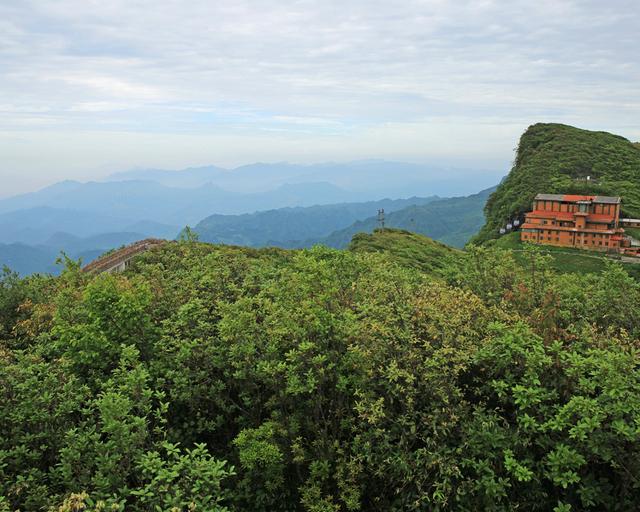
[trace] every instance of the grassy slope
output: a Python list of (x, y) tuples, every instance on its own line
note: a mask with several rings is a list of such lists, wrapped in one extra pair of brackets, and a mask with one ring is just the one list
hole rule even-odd
[[(483, 242), (497, 236), (497, 231), (508, 219), (529, 210), (534, 196), (538, 193), (589, 193), (605, 195), (621, 195), (623, 199), (623, 213), (627, 216), (640, 217), (640, 150), (638, 146), (619, 136), (604, 132), (594, 132), (558, 124), (537, 124), (530, 127), (521, 137), (514, 166), (510, 173), (488, 200), (485, 209), (486, 223), (476, 238), (475, 242)], [(588, 184), (574, 179), (591, 176), (599, 180), (598, 185)]]
[(386, 228), (384, 229), (377, 229), (372, 233), (359, 233), (354, 236), (349, 246), (349, 250), (356, 252), (386, 252), (391, 259), (404, 266), (416, 268), (427, 273), (437, 273), (444, 268), (450, 259), (461, 253), (457, 250), (419, 234), (409, 232), (404, 230)]
[[(604, 269), (608, 259), (605, 255), (593, 252), (578, 249), (547, 246), (542, 246), (542, 250), (553, 257), (552, 267), (559, 272), (564, 273), (581, 273), (598, 272)], [(519, 250), (520, 252), (523, 248), (523, 244), (520, 240), (518, 231), (491, 241), (486, 244), (492, 247), (514, 250), (514, 256), (517, 261), (521, 261)], [(624, 266), (630, 274), (636, 277), (640, 277), (640, 264), (626, 264), (625, 262)]]
[[(349, 249), (356, 252), (386, 252), (394, 260), (403, 266), (416, 268), (430, 274), (437, 274), (462, 252), (424, 236), (404, 230), (386, 228), (385, 230), (377, 229), (371, 234), (365, 233), (358, 233), (352, 239)], [(543, 246), (542, 250), (553, 257), (551, 266), (560, 273), (590, 273), (603, 271), (609, 258), (604, 255), (578, 249)], [(519, 238), (519, 233), (515, 232), (491, 241), (487, 245), (492, 247), (513, 250), (516, 261), (525, 263), (522, 254), (523, 244)], [(631, 275), (640, 279), (640, 264), (628, 264), (623, 265)]]

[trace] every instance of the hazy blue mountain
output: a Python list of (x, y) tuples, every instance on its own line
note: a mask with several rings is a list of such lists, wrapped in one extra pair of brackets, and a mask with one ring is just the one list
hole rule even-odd
[[(151, 221), (172, 225), (182, 226), (195, 223), (213, 213), (236, 214), (287, 206), (306, 206), (347, 201), (354, 195), (328, 183), (311, 183), (287, 184), (266, 192), (246, 194), (231, 193), (209, 183), (195, 189), (173, 188), (147, 181), (125, 181), (121, 182), (91, 182), (52, 192), (49, 187), (40, 191), (0, 201), (0, 213), (16, 212), (37, 207), (46, 207), (58, 209), (74, 209), (112, 218), (117, 221), (110, 230), (119, 230), (123, 225), (143, 221)], [(61, 225), (61, 230), (76, 232)]]
[(348, 226), (358, 219), (364, 219), (375, 213), (382, 207), (388, 212), (398, 210), (414, 204), (426, 204), (439, 198), (435, 196), (430, 198), (388, 199), (368, 202), (319, 205), (308, 207), (284, 208), (239, 215), (213, 215), (206, 218), (196, 225), (194, 229), (202, 241), (218, 243), (253, 246), (271, 245), (304, 238), (324, 236), (334, 231)]
[[(105, 250), (145, 237), (174, 238), (185, 225), (193, 225), (206, 218), (198, 229), (207, 240), (250, 245), (282, 245), (309, 244), (322, 239), (333, 245), (346, 245), (339, 240), (342, 230), (353, 230), (355, 222), (374, 215), (378, 208), (385, 208), (390, 216), (413, 203), (423, 208), (434, 195), (458, 195), (496, 181), (495, 173), (438, 168), (434, 166), (373, 160), (365, 161), (303, 165), (284, 163), (257, 163), (229, 170), (213, 166), (191, 168), (180, 171), (149, 169), (118, 173), (101, 182), (64, 181), (34, 192), (0, 200), (0, 244), (5, 244), (0, 252), (0, 264), (18, 262), (23, 271), (50, 271), (50, 265), (61, 249), (73, 257), (83, 255), (86, 261)], [(440, 219), (416, 211), (412, 221), (391, 216), (388, 222), (438, 238), (461, 245), (469, 230), (476, 230), (476, 210), (457, 217), (455, 213)], [(459, 218), (462, 227), (447, 230), (443, 235), (433, 232), (438, 224), (444, 226), (454, 218)], [(382, 200), (389, 197), (415, 197), (423, 198), (398, 201)], [(356, 229), (374, 227), (370, 219)], [(415, 220), (424, 218), (425, 226)]]
[(125, 226), (124, 231), (145, 234), (146, 237), (155, 238), (174, 239), (181, 230), (181, 226), (165, 224), (149, 220), (141, 220)]
[(214, 166), (206, 166), (202, 167), (187, 168), (180, 171), (174, 171), (158, 169), (139, 169), (115, 173), (107, 177), (105, 181), (151, 181), (168, 187), (185, 188), (196, 188), (208, 183), (216, 183), (225, 179), (225, 175), (230, 174), (229, 170)]
[[(488, 171), (449, 168), (425, 164), (417, 164), (379, 160), (365, 160), (345, 163), (328, 163), (309, 166), (305, 175), (301, 180), (316, 181), (320, 175), (326, 181), (346, 190), (357, 190), (365, 194), (374, 194), (369, 198), (387, 197), (432, 196), (432, 195), (449, 196), (468, 194), (490, 186), (498, 180), (500, 173)], [(375, 193), (384, 195), (375, 197)], [(297, 180), (289, 179), (293, 183)]]
[(88, 236), (108, 230), (116, 230), (123, 229), (129, 221), (100, 213), (81, 211), (73, 209), (62, 209), (45, 206), (39, 206), (0, 214), (0, 243), (6, 243), (17, 242), (29, 244), (35, 244), (42, 243), (56, 232), (65, 231), (70, 232), (77, 236)]
[[(80, 182), (68, 180), (56, 183), (35, 192), (26, 193), (4, 199), (0, 199), (0, 213), (8, 212), (44, 206), (49, 206), (51, 201), (55, 201), (56, 197), (63, 195), (79, 188), (84, 184)], [(72, 205), (67, 205), (63, 208), (67, 209), (72, 208)]]
[[(483, 207), (494, 187), (470, 196), (441, 199), (436, 197), (378, 201), (277, 209), (242, 215), (215, 215), (207, 217), (194, 228), (202, 240), (210, 242), (255, 246), (273, 245), (284, 247), (306, 247), (319, 243), (338, 248), (346, 247), (355, 233), (370, 232), (379, 225), (375, 214), (379, 208), (384, 208), (386, 213), (386, 226), (404, 229), (426, 235), (453, 246), (462, 247), (480, 228), (484, 222)], [(109, 249), (128, 244), (148, 236), (144, 233), (123, 231), (97, 234), (83, 237), (63, 232), (54, 233), (42, 243), (37, 245), (15, 244), (0, 244), (0, 265), (7, 265), (23, 274), (38, 272), (57, 272), (54, 262), (61, 250), (74, 259), (81, 258), (85, 264)], [(141, 227), (145, 225), (159, 227), (153, 223), (138, 223)]]
[(31, 246), (19, 243), (12, 244), (0, 244), (0, 268), (6, 266), (17, 272), (21, 275), (26, 275), (38, 272), (41, 273), (57, 273), (60, 269), (54, 264), (58, 254), (50, 248)]
[(129, 232), (111, 233), (104, 233), (87, 237), (80, 237), (67, 233), (62, 232), (53, 234), (45, 243), (30, 245), (22, 243), (0, 244), (0, 268), (5, 265), (23, 275), (35, 273), (52, 273), (56, 274), (60, 271), (60, 267), (55, 265), (55, 261), (63, 252), (72, 259), (81, 259), (83, 264), (87, 264), (108, 250), (120, 247), (148, 237), (146, 234)]
[(147, 234), (131, 232), (118, 232), (114, 233), (103, 233), (87, 237), (79, 237), (66, 233), (56, 233), (49, 238), (43, 245), (58, 252), (63, 251), (70, 256), (76, 258), (80, 254), (89, 251), (99, 251), (104, 252), (113, 248), (130, 244), (136, 241), (148, 238)]
[(132, 223), (129, 219), (116, 217), (105, 214), (79, 210), (63, 209), (47, 207), (37, 207), (0, 214), (0, 243), (21, 243), (33, 245), (46, 243), (54, 234), (63, 232), (78, 237), (87, 237), (112, 232), (133, 232), (142, 234), (146, 237), (173, 238), (180, 231), (180, 227), (149, 221), (137, 221)]
[[(455, 247), (463, 247), (470, 238), (477, 233), (484, 223), (484, 217), (483, 208), (489, 196), (497, 187), (492, 187), (479, 193), (464, 197), (458, 197), (436, 200), (423, 205), (413, 205), (386, 215), (385, 220), (386, 227), (403, 229), (421, 234)], [(357, 221), (348, 227), (334, 232), (327, 236), (315, 238), (308, 238), (298, 242), (284, 245), (288, 247), (307, 247), (317, 244), (321, 244), (337, 248), (345, 248), (357, 232), (372, 232), (379, 224), (376, 216), (372, 216), (364, 220)]]
[(194, 187), (211, 184), (232, 192), (241, 193), (265, 192), (286, 184), (326, 182), (358, 195), (349, 197), (350, 201), (379, 199), (385, 197), (397, 197), (465, 194), (484, 188), (497, 181), (502, 176), (500, 172), (450, 168), (431, 164), (417, 164), (379, 160), (362, 160), (342, 163), (331, 162), (309, 165), (293, 164), (285, 162), (273, 163), (257, 163), (229, 169), (212, 166), (185, 169), (180, 171), (172, 171), (153, 169), (121, 172), (108, 177), (107, 181), (139, 180), (152, 181), (169, 187)]
[[(62, 190), (53, 195), (48, 188), (21, 197), (24, 203), (33, 206), (44, 206), (62, 209), (70, 208), (109, 216), (120, 220), (127, 219), (129, 223), (147, 219), (159, 222), (171, 222), (177, 211), (188, 209), (194, 202), (201, 203), (207, 200), (225, 196), (225, 192), (216, 187), (208, 186), (198, 189), (175, 189), (152, 182), (142, 181), (128, 181), (124, 182), (110, 182), (106, 183), (90, 182), (82, 184), (78, 187)], [(0, 211), (7, 211), (6, 202), (11, 200), (11, 210), (19, 210), (21, 205), (16, 203), (16, 198), (0, 201)]]

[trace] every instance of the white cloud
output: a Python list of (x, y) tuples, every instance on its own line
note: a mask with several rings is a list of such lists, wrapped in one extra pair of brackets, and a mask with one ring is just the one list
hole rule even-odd
[[(559, 121), (635, 136), (640, 109), (637, 98), (640, 64), (636, 46), (640, 15), (634, 0), (542, 0), (532, 5), (530, 1), (410, 0), (395, 3), (379, 0), (192, 0), (188, 2), (173, 0), (33, 0), (0, 3), (0, 99), (0, 131), (31, 140), (29, 147), (16, 145), (11, 162), (0, 162), (0, 174), (18, 171), (15, 175), (43, 172), (31, 155), (48, 151), (47, 138), (56, 139), (56, 132), (84, 134), (96, 159), (80, 157), (73, 150), (50, 156), (46, 163), (62, 170), (84, 166), (86, 173), (109, 164), (101, 149), (114, 133), (132, 133), (150, 137), (144, 147), (122, 153), (122, 166), (155, 162), (159, 149), (152, 140), (181, 148), (175, 166), (191, 164), (188, 151), (204, 154), (206, 148), (234, 137), (238, 164), (266, 158), (259, 140), (281, 152), (273, 159), (295, 159), (303, 137), (306, 154), (321, 160), (386, 155), (416, 159), (442, 158), (446, 147), (452, 160), (477, 158), (468, 144), (446, 145), (438, 133), (459, 140), (475, 127), (474, 143), (492, 149), (482, 154), (488, 161), (505, 162), (512, 158), (501, 149), (513, 147), (520, 130), (536, 121)], [(345, 135), (351, 146), (330, 144), (336, 134)], [(493, 143), (500, 137), (510, 137), (501, 144)], [(220, 163), (211, 153), (209, 163)]]

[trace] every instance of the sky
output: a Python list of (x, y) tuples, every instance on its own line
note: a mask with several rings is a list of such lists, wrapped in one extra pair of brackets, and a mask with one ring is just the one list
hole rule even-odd
[(638, 49), (640, 14), (636, 0), (503, 0), (405, 0), (398, 2), (371, 0), (41, 0), (0, 0), (0, 197), (30, 190), (64, 179), (91, 180), (125, 169), (152, 167), (173, 169), (210, 164), (230, 167), (260, 161), (311, 163), (375, 158), (508, 172), (520, 134), (534, 122), (561, 122), (588, 129), (607, 130), (640, 141), (640, 53)]

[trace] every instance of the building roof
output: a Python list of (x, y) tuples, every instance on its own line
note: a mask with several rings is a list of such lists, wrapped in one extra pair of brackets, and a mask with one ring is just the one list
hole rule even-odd
[[(562, 212), (543, 210), (533, 210), (535, 211), (525, 213), (525, 218), (540, 218), (545, 219), (568, 220), (573, 220), (577, 214), (573, 212)], [(587, 218), (587, 222), (594, 223), (610, 223), (615, 221), (615, 216), (607, 214), (598, 214), (588, 213), (590, 214), (585, 214)]]
[(615, 216), (606, 214), (596, 214), (590, 213), (587, 217), (587, 222), (596, 222), (607, 223), (614, 222), (615, 220)]
[(549, 219), (553, 218), (560, 219), (572, 220), (574, 218), (574, 214), (570, 212), (561, 212), (541, 210), (533, 210), (535, 211), (525, 213), (525, 217), (542, 218)]
[(596, 203), (613, 204), (617, 204), (621, 202), (621, 198), (613, 196), (599, 196), (583, 195), (561, 194), (548, 194), (540, 193), (535, 196), (535, 200), (558, 201), (570, 202), (589, 201)]
[(533, 223), (529, 223), (525, 221), (521, 226), (521, 230), (530, 229), (538, 231), (543, 231), (547, 230), (580, 233), (587, 233), (602, 234), (613, 235), (618, 232), (614, 229), (602, 229), (586, 228), (578, 229), (574, 227), (562, 226), (552, 226)]

